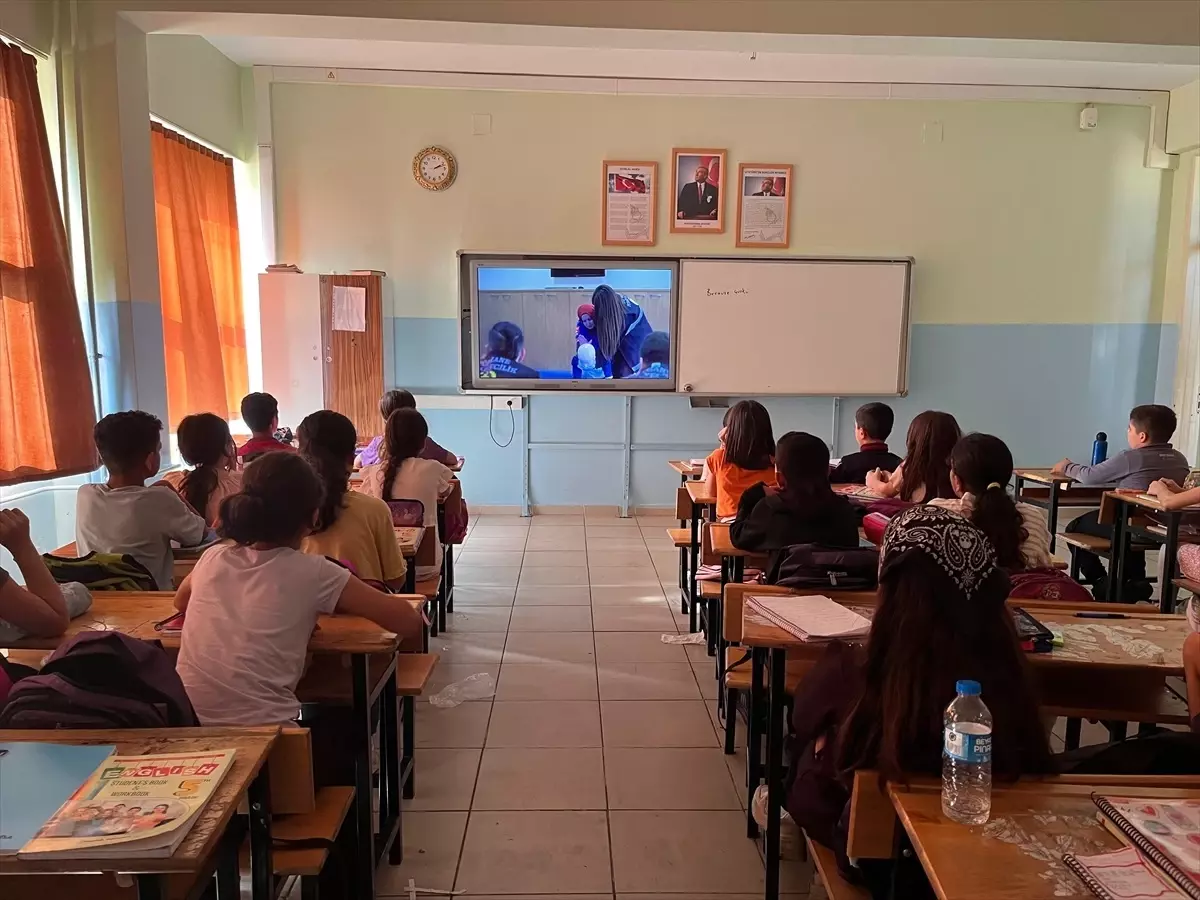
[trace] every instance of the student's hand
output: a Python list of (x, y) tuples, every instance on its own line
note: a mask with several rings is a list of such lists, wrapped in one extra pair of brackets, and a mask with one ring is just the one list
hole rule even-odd
[(1052, 474), (1057, 475), (1065, 475), (1067, 467), (1072, 464), (1070, 458), (1064, 458), (1054, 465), (1051, 470)]
[(876, 468), (867, 474), (865, 480), (865, 486), (874, 491), (876, 491), (888, 483), (887, 473), (880, 468)]
[(1166, 478), (1162, 478), (1156, 483), (1163, 485), (1173, 493), (1183, 492), (1184, 488), (1172, 479)]
[(718, 438), (718, 442), (721, 447), (725, 447), (725, 440), (727, 431), (727, 427), (722, 427), (719, 431), (717, 436)]
[(0, 514), (0, 545), (12, 551), (30, 543), (30, 524), (28, 518), (22, 511), (15, 509), (1, 509)]
[(1171, 487), (1172, 482), (1167, 479), (1160, 479), (1151, 483), (1147, 490), (1148, 494), (1158, 499), (1166, 499), (1178, 492)]

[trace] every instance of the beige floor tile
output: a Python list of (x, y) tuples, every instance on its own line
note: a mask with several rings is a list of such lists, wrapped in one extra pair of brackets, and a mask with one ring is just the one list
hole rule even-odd
[(515, 586), (522, 569), (519, 565), (507, 566), (478, 566), (456, 565), (455, 572), (455, 580), (456, 590), (459, 585), (474, 586), (474, 585)]
[(510, 634), (505, 650), (503, 663), (532, 664), (554, 662), (586, 663), (595, 661), (595, 648), (593, 634), (584, 632), (515, 632)]
[(591, 586), (659, 586), (660, 582), (657, 572), (651, 567), (615, 566), (603, 566), (589, 565), (590, 580)]
[(702, 697), (707, 700), (717, 700), (719, 686), (714, 664), (710, 661), (703, 663), (692, 663), (693, 672)]
[(461, 553), (465, 554), (470, 552), (513, 553), (520, 553), (526, 545), (525, 532), (519, 532), (512, 529), (498, 534), (491, 534), (479, 537), (468, 537), (461, 546)]
[(532, 701), (549, 700), (598, 700), (596, 666), (592, 661), (584, 663), (505, 664), (501, 669), (496, 698), (502, 700)]
[(454, 593), (455, 605), (456, 610), (461, 607), (474, 606), (512, 606), (516, 590), (515, 586), (472, 586), (456, 584)]
[(601, 749), (489, 748), (484, 751), (479, 780), (473, 803), (473, 810), (604, 810), (606, 806), (604, 763)]
[(441, 663), (457, 665), (476, 663), (483, 665), (498, 665), (501, 661), (504, 651), (506, 634), (497, 632), (462, 633), (444, 632), (437, 637), (430, 639), (430, 650), (439, 654)]
[(530, 528), (531, 518), (517, 516), (495, 515), (484, 515), (477, 517), (472, 533), (493, 530), (499, 528)]
[[(725, 733), (725, 722), (722, 715), (718, 712), (716, 701), (711, 699), (706, 701), (706, 707), (719, 743), (724, 747)], [(739, 717), (735, 730), (735, 749), (744, 751), (747, 732), (745, 720)]]
[(565, 550), (531, 551), (527, 550), (523, 557), (522, 564), (524, 568), (561, 567), (587, 567), (587, 556), (586, 551), (572, 550)]
[(715, 733), (704, 702), (697, 701), (602, 701), (601, 707), (604, 747), (681, 747), (704, 748), (718, 746)]
[[(500, 670), (500, 666), (495, 664), (489, 665), (469, 663), (455, 664), (449, 664), (440, 660), (432, 672), (421, 697), (416, 700), (417, 705), (429, 705), (428, 699), (449, 685), (462, 680), (473, 675), (485, 673), (491, 676), (494, 680), (498, 680)], [(489, 701), (493, 698), (482, 700), (469, 702), (484, 702)], [(456, 617), (464, 613), (455, 613)]]
[(588, 584), (588, 568), (584, 566), (546, 566), (542, 567), (526, 567), (521, 570), (519, 586), (572, 585), (583, 586)]
[(593, 606), (638, 606), (655, 607), (664, 603), (666, 598), (661, 589), (653, 586), (625, 585), (623, 586), (597, 586), (591, 588), (591, 602)]
[[(747, 784), (748, 777), (745, 748), (743, 747), (733, 754), (727, 755), (722, 752), (723, 758), (730, 773), (738, 798), (741, 809), (745, 810), (749, 795)], [(739, 720), (738, 725), (739, 731), (744, 727), (744, 723)]]
[(526, 552), (553, 552), (566, 551), (573, 552), (586, 551), (587, 545), (584, 535), (580, 534), (561, 533), (547, 529), (533, 531), (525, 546)]
[[(456, 604), (456, 611), (448, 621), (453, 634), (484, 632), (504, 632), (508, 630), (512, 606), (465, 606), (460, 608)], [(431, 638), (431, 641), (441, 640), (440, 634), (438, 638)]]
[(588, 527), (625, 528), (637, 528), (637, 519), (631, 516), (622, 517), (616, 514), (602, 513), (589, 513), (585, 513), (585, 523)]
[(516, 606), (586, 606), (590, 604), (590, 589), (585, 585), (520, 585), (516, 591)]
[(403, 819), (402, 835), (396, 838), (404, 841), (404, 861), (399, 867), (381, 866), (378, 871), (376, 893), (381, 897), (404, 897), (407, 893), (404, 888), (410, 878), (419, 886), (442, 890), (452, 890), (468, 819), (468, 812), (447, 812), (405, 811)]
[(634, 662), (630, 663), (603, 663), (597, 665), (599, 691), (601, 700), (695, 700), (701, 697), (691, 666), (687, 662), (661, 663)]
[(569, 527), (583, 527), (585, 523), (585, 517), (581, 514), (551, 514), (534, 516), (530, 520), (531, 527), (535, 528), (544, 527), (552, 528)]
[(598, 632), (634, 632), (638, 631), (653, 632), (658, 634), (673, 633), (677, 630), (677, 625), (664, 599), (661, 604), (632, 606), (593, 606), (593, 617), (594, 629)]
[(522, 549), (518, 548), (498, 550), (476, 550), (472, 548), (467, 548), (456, 559), (456, 574), (459, 567), (470, 569), (488, 567), (511, 567), (522, 563)]
[(691, 748), (607, 748), (604, 753), (609, 808), (645, 810), (738, 810), (742, 808), (722, 750)]
[(582, 748), (602, 746), (599, 705), (593, 701), (500, 701), (494, 704), (486, 745), (490, 749), (496, 747), (519, 748)]
[(753, 842), (746, 840), (744, 816), (736, 811), (615, 811), (610, 814), (614, 879), (618, 891), (655, 891), (693, 895), (703, 892), (761, 892), (764, 880), (764, 869)]
[(688, 659), (684, 646), (663, 644), (660, 634), (652, 632), (598, 632), (594, 634), (595, 658), (598, 663), (645, 662), (682, 662)]
[(647, 550), (647, 545), (638, 532), (626, 532), (626, 536), (609, 536), (597, 537), (589, 534), (586, 543), (586, 550), (593, 555), (600, 552), (619, 551), (642, 551)]
[(443, 811), (470, 810), (482, 751), (478, 749), (450, 748), (436, 748), (417, 752), (415, 762), (418, 788), (413, 799), (404, 801), (406, 814), (408, 810)]
[(471, 813), (455, 888), (471, 895), (485, 892), (548, 894), (612, 892), (612, 884), (606, 813), (598, 811), (505, 811)]
[(632, 566), (644, 568), (653, 566), (653, 562), (648, 551), (643, 548), (613, 549), (601, 548), (588, 551), (588, 564), (592, 566), (606, 567), (625, 566)]
[(448, 709), (437, 709), (426, 703), (418, 704), (415, 725), (416, 747), (421, 748), (455, 748), (478, 749), (484, 747), (492, 704), (480, 701), (467, 703)]
[(562, 606), (531, 605), (513, 608), (510, 628), (512, 632), (590, 632), (592, 628), (591, 607), (582, 605)]

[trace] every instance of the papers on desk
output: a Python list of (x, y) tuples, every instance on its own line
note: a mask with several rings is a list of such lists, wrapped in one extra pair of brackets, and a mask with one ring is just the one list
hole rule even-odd
[(99, 765), (113, 753), (115, 747), (99, 745), (93, 746), (32, 742), (0, 743), (0, 856), (16, 854), (34, 835), (43, 824), (89, 778)]
[(692, 467), (697, 468), (702, 468), (707, 460), (703, 458), (697, 459), (691, 459), (687, 461)]
[(1084, 883), (1094, 895), (1102, 900), (1173, 900), (1185, 897), (1158, 872), (1143, 859), (1135, 848), (1127, 846), (1120, 850), (1098, 855), (1086, 856), (1064, 855), (1063, 861)]
[(871, 620), (825, 596), (804, 596), (754, 595), (746, 598), (746, 608), (806, 643), (821, 643), (839, 639), (849, 640), (865, 636), (870, 630)]

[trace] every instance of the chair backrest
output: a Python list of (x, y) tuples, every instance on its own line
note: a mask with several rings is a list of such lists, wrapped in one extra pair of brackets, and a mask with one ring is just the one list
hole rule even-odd
[(411, 527), (424, 525), (424, 505), (421, 501), (413, 499), (395, 499), (386, 501), (391, 512), (393, 527)]
[(691, 502), (690, 497), (685, 487), (680, 486), (677, 490), (675, 517), (679, 521), (689, 520), (691, 517)]
[(850, 804), (850, 811), (846, 855), (852, 859), (891, 859), (894, 851), (894, 837), (897, 820), (893, 805), (887, 795), (880, 787), (878, 772), (871, 770), (855, 771)]

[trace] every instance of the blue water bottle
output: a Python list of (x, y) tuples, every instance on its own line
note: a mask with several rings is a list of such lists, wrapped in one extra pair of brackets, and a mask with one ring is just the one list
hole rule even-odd
[(1107, 457), (1108, 447), (1107, 434), (1101, 431), (1097, 433), (1093, 446), (1091, 466), (1097, 465), (1105, 461)]

